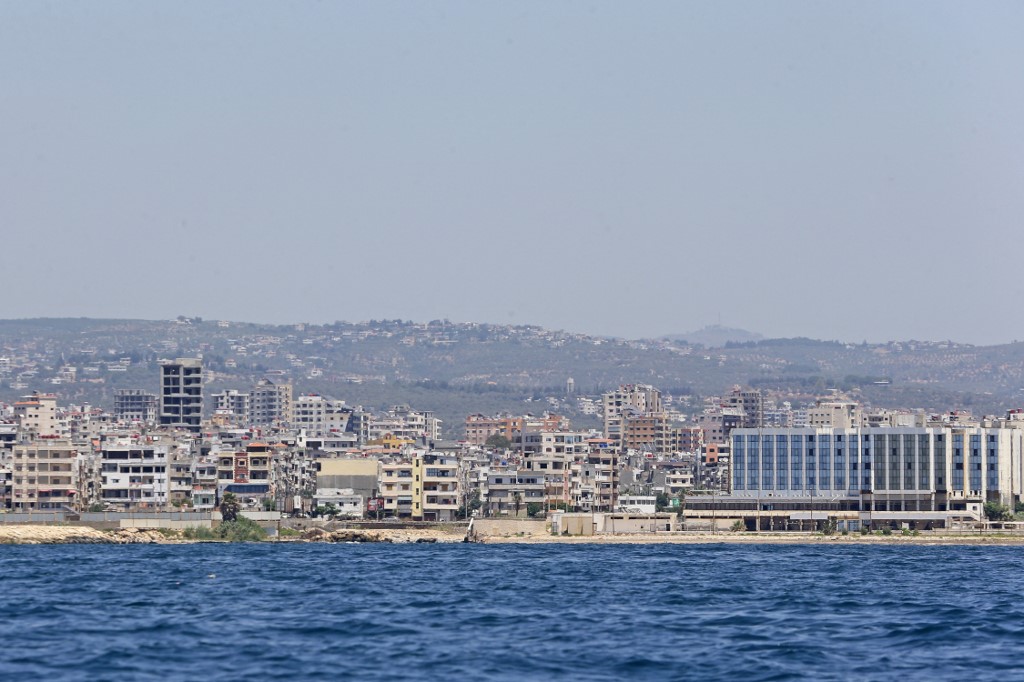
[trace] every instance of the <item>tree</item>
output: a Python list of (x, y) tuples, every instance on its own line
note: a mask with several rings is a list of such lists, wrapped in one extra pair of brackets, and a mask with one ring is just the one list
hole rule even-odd
[(656, 511), (659, 512), (663, 511), (669, 508), (670, 504), (670, 499), (668, 494), (664, 492), (659, 492), (656, 496)]
[(1008, 506), (995, 501), (991, 501), (984, 504), (984, 516), (990, 521), (1004, 521), (1012, 519), (1012, 515)]
[(510, 448), (512, 444), (510, 440), (504, 436), (496, 433), (487, 438), (485, 442), (486, 447), (496, 450), (505, 450)]
[(519, 515), (523, 500), (521, 492), (516, 491), (513, 496), (513, 500), (515, 512), (515, 516), (518, 517)]
[(542, 515), (544, 507), (542, 503), (536, 502), (528, 502), (526, 506), (527, 510), (527, 515), (530, 517), (536, 517)]
[(225, 492), (220, 503), (219, 508), (223, 521), (228, 522), (236, 520), (241, 509), (241, 505), (236, 496), (230, 492)]

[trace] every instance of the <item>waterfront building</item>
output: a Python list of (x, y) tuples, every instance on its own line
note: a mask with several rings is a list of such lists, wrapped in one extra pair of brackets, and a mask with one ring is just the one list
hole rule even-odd
[(101, 479), (100, 492), (101, 501), (107, 505), (114, 505), (126, 511), (150, 508), (162, 508), (168, 503), (168, 447), (126, 438), (107, 440), (101, 445), (100, 452)]
[(1024, 429), (992, 426), (871, 427), (780, 429), (737, 429), (732, 432), (732, 500), (756, 501), (759, 511), (830, 509), (880, 518), (942, 520), (953, 514), (978, 519), (986, 502), (997, 502), (1012, 507), (1021, 497)]
[(31, 443), (14, 445), (12, 451), (11, 508), (15, 511), (29, 511), (42, 510), (57, 511), (69, 506), (74, 507), (78, 493), (80, 452), (77, 446), (66, 440), (42, 437)]
[(546, 479), (544, 473), (522, 470), (496, 471), (488, 474), (487, 479), (486, 512), (488, 516), (498, 516), (527, 517), (530, 504), (541, 505), (541, 509), (546, 508)]
[(384, 509), (389, 515), (415, 520), (444, 522), (454, 520), (460, 503), (459, 464), (455, 457), (429, 452), (415, 451), (411, 458), (400, 462), (382, 463), (380, 469), (380, 493), (384, 500)]
[(200, 432), (203, 406), (202, 389), (202, 360), (193, 358), (181, 358), (174, 361), (161, 361), (161, 386), (159, 406), (159, 422), (161, 426), (187, 429), (194, 432)]
[(317, 490), (340, 489), (351, 489), (353, 493), (361, 496), (366, 500), (377, 496), (378, 486), (379, 463), (376, 458), (360, 457), (358, 458), (320, 458), (315, 461), (316, 474), (315, 478)]
[(244, 451), (224, 451), (217, 453), (217, 474), (218, 494), (219, 498), (226, 492), (231, 492), (250, 505), (258, 503), (272, 494), (272, 450), (269, 444), (258, 442), (248, 443)]

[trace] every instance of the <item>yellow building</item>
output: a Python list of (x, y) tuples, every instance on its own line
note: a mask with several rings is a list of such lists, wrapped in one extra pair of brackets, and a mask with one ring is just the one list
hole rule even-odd
[(380, 488), (384, 503), (384, 510), (397, 517), (416, 520), (444, 522), (454, 520), (459, 507), (460, 495), (458, 460), (453, 457), (425, 452), (416, 452), (410, 461), (382, 464), (380, 468)]

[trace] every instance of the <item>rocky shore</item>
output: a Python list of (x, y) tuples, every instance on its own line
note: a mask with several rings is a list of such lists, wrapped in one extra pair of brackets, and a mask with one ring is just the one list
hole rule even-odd
[(297, 541), (316, 542), (341, 543), (355, 542), (362, 543), (455, 543), (462, 542), (464, 538), (464, 533), (456, 533), (441, 529), (423, 528), (367, 529), (352, 529), (326, 530), (318, 528), (312, 528), (303, 532)]
[[(549, 533), (487, 534), (474, 533), (473, 542), (489, 544), (776, 544), (851, 545), (1024, 545), (1024, 535), (997, 533), (947, 533), (937, 531), (911, 535), (880, 535), (874, 534), (828, 535), (797, 533), (669, 532), (586, 536), (554, 536)], [(17, 525), (0, 525), (0, 545), (31, 544), (177, 544), (210, 541), (183, 539), (179, 532), (145, 529), (99, 530), (83, 526)], [(465, 534), (454, 528), (321, 529), (311, 527), (298, 535), (270, 538), (270, 542), (293, 543), (384, 543), (399, 544), (422, 543), (462, 543)]]
[(0, 544), (167, 544), (183, 542), (181, 540), (158, 531), (133, 528), (105, 531), (83, 526), (12, 525), (0, 525)]
[[(104, 531), (84, 526), (25, 525), (0, 525), (0, 545), (25, 544), (178, 544), (200, 542), (223, 542), (223, 540), (195, 539), (184, 539), (180, 532), (130, 528)], [(463, 542), (464, 532), (440, 528), (351, 529), (327, 530), (312, 527), (297, 536), (271, 538), (267, 540), (277, 542), (374, 543), (454, 543)]]

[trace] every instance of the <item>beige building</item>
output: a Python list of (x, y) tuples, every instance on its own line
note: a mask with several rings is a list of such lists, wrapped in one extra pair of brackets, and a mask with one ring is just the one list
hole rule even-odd
[(848, 429), (862, 426), (863, 416), (860, 408), (857, 403), (846, 401), (831, 401), (819, 400), (815, 406), (807, 411), (807, 428), (822, 428), (827, 427)]
[(431, 452), (415, 452), (408, 461), (380, 464), (380, 493), (384, 500), (384, 511), (396, 517), (427, 521), (453, 521), (460, 506), (459, 465), (456, 458)]
[(624, 415), (630, 414), (639, 415), (662, 412), (663, 408), (660, 391), (649, 385), (623, 385), (616, 390), (604, 394), (602, 398), (605, 437), (620, 445), (624, 434)]
[(67, 506), (76, 508), (79, 478), (79, 448), (67, 441), (52, 439), (40, 439), (33, 443), (14, 446), (12, 452), (12, 471), (11, 494), (13, 511), (59, 510)]
[(56, 412), (56, 396), (36, 392), (13, 404), (15, 418), (22, 432), (31, 437), (50, 437), (59, 435), (59, 425)]

